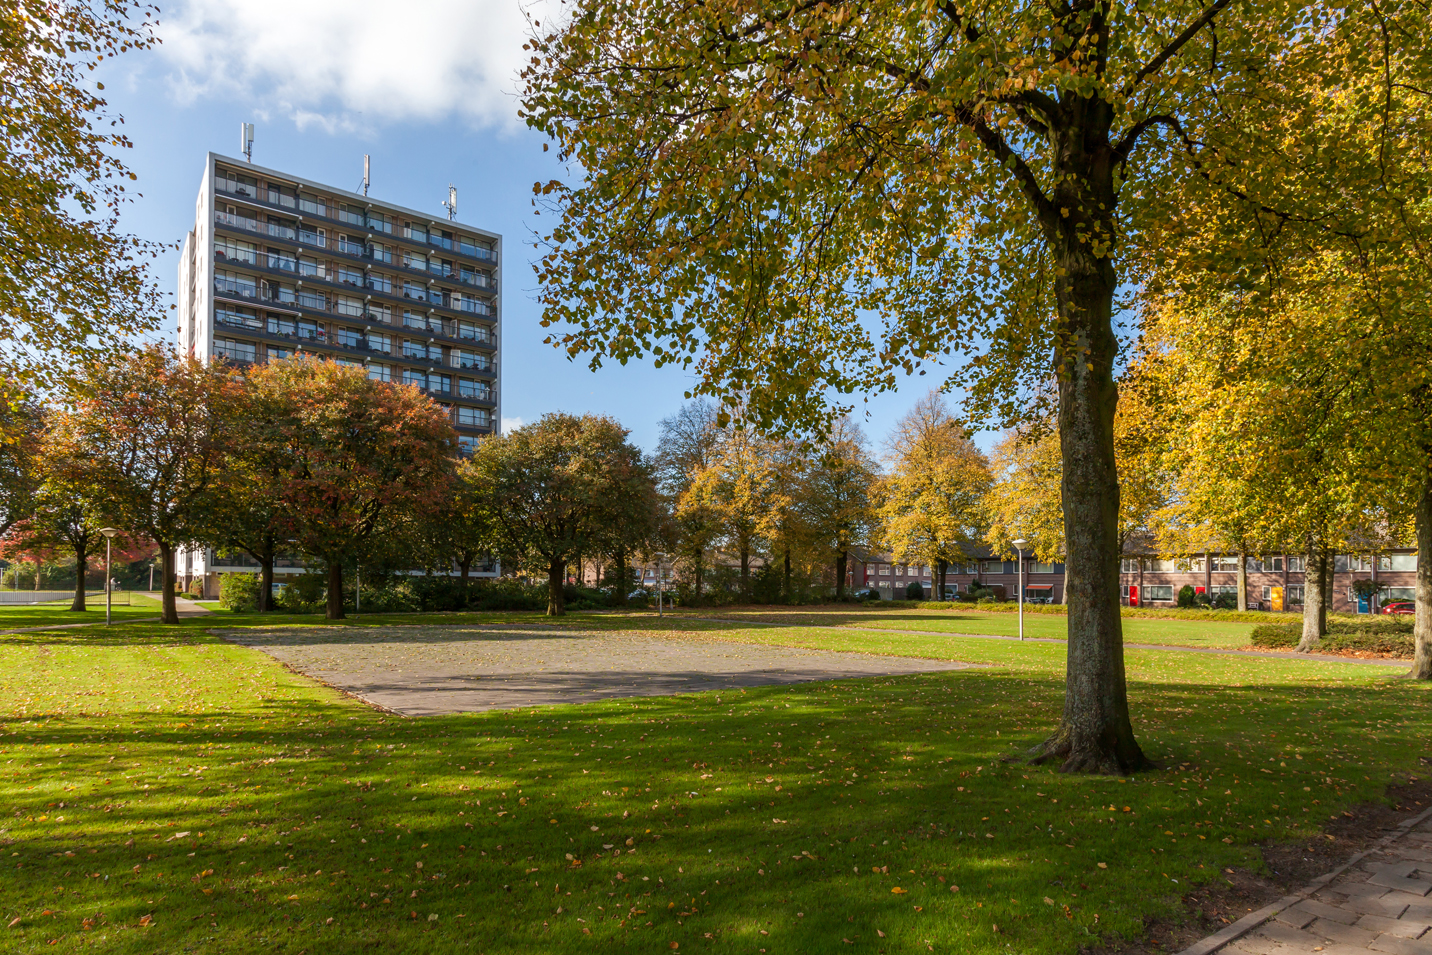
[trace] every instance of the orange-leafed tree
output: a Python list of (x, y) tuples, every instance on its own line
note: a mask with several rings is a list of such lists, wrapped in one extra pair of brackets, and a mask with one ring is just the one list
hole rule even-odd
[(157, 345), (112, 361), (96, 362), (86, 367), (71, 410), (56, 416), (47, 445), (55, 481), (70, 488), (100, 516), (129, 535), (141, 535), (155, 542), (163, 564), (162, 618), (165, 623), (178, 623), (175, 595), (176, 548), (207, 538), (212, 521), (217, 477), (224, 467), (231, 423), (240, 388), (230, 371), (221, 365), (207, 366), (191, 358), (177, 358)]
[(323, 562), (328, 578), (326, 614), (329, 619), (343, 618), (343, 568), (380, 553), (391, 556), (393, 541), (413, 536), (414, 529), (449, 500), (458, 446), (456, 432), (443, 409), (414, 388), (371, 380), (363, 370), (312, 357), (271, 363), (249, 373), (247, 401), (264, 412), (261, 429), (254, 429), (278, 465), (279, 475), (273, 486), (288, 535), (302, 552)]

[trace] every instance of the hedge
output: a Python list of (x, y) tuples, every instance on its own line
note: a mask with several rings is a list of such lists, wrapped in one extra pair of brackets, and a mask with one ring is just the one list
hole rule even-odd
[[(1393, 620), (1384, 622), (1330, 622), (1325, 636), (1318, 646), (1318, 651), (1375, 653), (1401, 658), (1412, 658), (1414, 650), (1413, 625), (1410, 621)], [(1291, 649), (1296, 647), (1301, 638), (1301, 624), (1267, 624), (1253, 628), (1250, 638), (1254, 646), (1269, 649)]]
[[(1301, 621), (1301, 614), (1258, 611), (1213, 610), (1177, 608), (1121, 607), (1121, 616), (1129, 618), (1197, 620), (1257, 623), (1267, 623), (1271, 621)], [(911, 604), (922, 609), (956, 610), (960, 609), (999, 613), (1014, 613), (1018, 611), (1018, 602), (990, 603), (974, 603), (967, 601), (952, 601), (942, 602), (924, 601)], [(1025, 614), (1042, 614), (1063, 615), (1067, 614), (1067, 607), (1059, 604), (1036, 604), (1027, 603), (1024, 608)]]

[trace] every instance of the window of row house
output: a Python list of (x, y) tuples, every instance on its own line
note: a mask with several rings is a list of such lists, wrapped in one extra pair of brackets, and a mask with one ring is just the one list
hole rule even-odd
[(1218, 556), (1212, 558), (1212, 570), (1215, 572), (1237, 572), (1239, 568), (1239, 562), (1237, 556)]
[(1304, 601), (1304, 596), (1305, 590), (1303, 585), (1290, 585), (1287, 589), (1285, 603), (1291, 605), (1301, 605)]
[(1395, 554), (1386, 556), (1382, 559), (1387, 563), (1382, 565), (1382, 569), (1397, 572), (1415, 572), (1418, 568), (1418, 554)]
[(1294, 573), (1304, 573), (1306, 569), (1306, 558), (1302, 556), (1293, 556), (1291, 555), (1287, 557), (1288, 571)]
[(891, 565), (884, 564), (880, 564), (878, 574), (884, 576), (889, 576), (891, 573)]
[(1415, 587), (1388, 587), (1382, 593), (1380, 599), (1383, 604), (1393, 601), (1411, 601), (1415, 600)]
[(1028, 573), (1035, 574), (1052, 574), (1057, 572), (1053, 563), (1047, 562), (1030, 561), (1028, 564)]
[(1120, 572), (1126, 574), (1137, 574), (1139, 571), (1140, 560), (1137, 558), (1123, 558), (1120, 563)]
[(1143, 590), (1143, 599), (1150, 601), (1172, 601), (1174, 598), (1172, 585), (1146, 585)]

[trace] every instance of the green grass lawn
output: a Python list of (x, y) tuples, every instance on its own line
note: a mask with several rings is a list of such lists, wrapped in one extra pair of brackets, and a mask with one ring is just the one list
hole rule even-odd
[[(1105, 938), (1140, 935), (1144, 918), (1174, 916), (1189, 885), (1219, 879), (1224, 866), (1258, 866), (1257, 842), (1307, 836), (1347, 805), (1376, 797), (1427, 753), (1428, 689), (1392, 677), (1397, 668), (1131, 650), (1127, 661), (1136, 727), (1146, 748), (1165, 768), (1127, 780), (1062, 776), (1051, 769), (1001, 761), (1041, 740), (1060, 711), (1064, 646), (814, 627), (746, 627), (640, 616), (573, 615), (568, 626), (660, 630), (680, 626), (684, 636), (948, 657), (992, 665), (976, 670), (423, 719), (386, 716), (291, 672), (262, 654), (209, 638), (203, 626), (256, 624), (259, 618), (224, 614), (171, 628), (139, 623), (0, 638), (0, 859), (0, 906), (6, 951), (205, 952), (671, 952), (1072, 952)], [(484, 620), (539, 622), (533, 615), (498, 614)]]
[[(85, 612), (70, 611), (71, 600), (31, 605), (0, 605), (0, 630), (45, 626), (55, 624), (96, 623), (103, 624), (105, 617), (105, 602), (102, 594), (97, 598), (91, 596), (87, 599)], [(128, 604), (115, 604), (112, 609), (112, 619), (156, 616), (160, 611), (160, 605), (158, 601), (141, 594), (127, 593)]]
[[(934, 610), (893, 608), (888, 604), (868, 604), (842, 608), (751, 608), (679, 611), (679, 614), (736, 621), (794, 626), (848, 627), (1014, 636), (1019, 632), (1018, 615), (1008, 612), (981, 612), (969, 609)], [(1253, 624), (1238, 622), (1139, 618), (1127, 617), (1122, 620), (1125, 643), (1228, 648), (1247, 647)], [(1067, 622), (1063, 615), (1029, 613), (1024, 616), (1026, 637), (1065, 639)]]

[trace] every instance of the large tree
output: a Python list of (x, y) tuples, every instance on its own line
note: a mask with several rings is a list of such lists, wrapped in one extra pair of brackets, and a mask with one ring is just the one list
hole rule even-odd
[(371, 380), (363, 370), (316, 357), (269, 363), (249, 372), (249, 399), (268, 409), (276, 458), (282, 464), (277, 486), (288, 533), (301, 551), (323, 562), (327, 575), (326, 617), (343, 619), (344, 567), (387, 552), (385, 533), (405, 533), (448, 499), (457, 449), (457, 434), (444, 410), (415, 388)]
[(132, 144), (121, 130), (123, 119), (111, 113), (93, 75), (101, 60), (153, 45), (156, 8), (126, 0), (13, 0), (0, 7), (0, 101), (5, 119), (0, 126), (0, 343), (14, 372), (47, 383), (69, 376), (81, 361), (107, 352), (127, 335), (154, 329), (160, 309), (159, 293), (145, 272), (145, 264), (160, 248), (119, 232), (119, 213), (128, 199), (125, 185), (136, 178), (117, 155)]
[[(1062, 452), (1069, 602), (1066, 698), (1061, 724), (1037, 754), (1070, 770), (1127, 771), (1147, 765), (1129, 719), (1119, 613), (1114, 294), (1145, 250), (1146, 231), (1206, 180), (1249, 194), (1267, 182), (1287, 194), (1290, 182), (1259, 176), (1279, 152), (1255, 124), (1234, 129), (1224, 98), (1269, 87), (1297, 91), (1295, 48), (1320, 46), (1334, 30), (1377, 32), (1366, 4), (1336, 9), (1176, 0), (1135, 8), (1103, 1), (983, 6), (879, 0), (674, 4), (656, 0), (578, 0), (544, 28), (535, 24), (522, 113), (578, 168), (578, 185), (550, 182), (535, 187), (556, 220), (537, 268), (547, 324), (563, 326), (551, 339), (573, 356), (695, 364), (701, 390), (763, 427), (799, 427), (825, 415), (827, 395), (892, 387), (898, 373), (986, 343), (987, 350), (955, 377), (970, 386), (973, 403), (1013, 419), (1047, 395), (1056, 400)], [(1300, 211), (1315, 208), (1324, 195), (1311, 187), (1295, 196)], [(876, 342), (862, 308), (881, 313), (884, 335)], [(1405, 49), (1421, 41), (1401, 33), (1390, 40)]]
[(25, 519), (30, 513), (34, 503), (34, 495), (39, 483), (39, 461), (44, 419), (42, 409), (30, 391), (20, 386), (4, 365), (0, 363), (0, 536), (4, 535), (14, 524)]
[(948, 564), (971, 561), (986, 519), (984, 507), (991, 480), (989, 462), (969, 438), (938, 392), (931, 391), (898, 421), (887, 441), (887, 472), (876, 488), (881, 537), (897, 561), (917, 560), (934, 566), (937, 591), (943, 599)]
[(785, 488), (774, 453), (775, 444), (749, 428), (729, 427), (721, 430), (719, 440), (708, 464), (692, 476), (691, 484), (677, 504), (677, 513), (714, 516), (721, 544), (738, 560), (740, 596), (745, 601), (751, 600), (751, 561), (764, 541), (771, 536), (777, 516), (786, 510)]
[(128, 534), (147, 537), (157, 545), (163, 564), (162, 618), (165, 623), (179, 623), (175, 601), (175, 552), (177, 547), (203, 539), (209, 526), (216, 480), (224, 465), (229, 415), (236, 386), (227, 369), (173, 357), (167, 350), (153, 346), (112, 361), (96, 361), (86, 368), (73, 409), (56, 416), (50, 439), (64, 467), (63, 482), (81, 489), (98, 511)]
[(548, 615), (559, 616), (565, 613), (563, 589), (568, 563), (580, 555), (601, 552), (612, 521), (621, 519), (638, 501), (652, 501), (652, 479), (640, 450), (627, 440), (628, 431), (610, 417), (554, 413), (507, 433), (480, 441), (472, 459), (498, 551), (506, 558), (542, 569), (549, 581)]
[(836, 599), (843, 598), (851, 549), (868, 546), (878, 527), (873, 492), (879, 477), (879, 468), (869, 454), (868, 441), (859, 426), (846, 416), (836, 421), (824, 440), (816, 447), (814, 460), (809, 465), (800, 507), (808, 530), (817, 548), (834, 566)]

